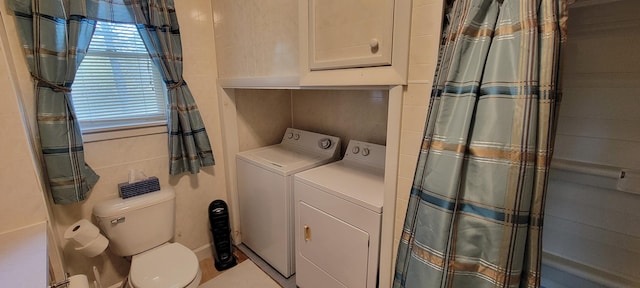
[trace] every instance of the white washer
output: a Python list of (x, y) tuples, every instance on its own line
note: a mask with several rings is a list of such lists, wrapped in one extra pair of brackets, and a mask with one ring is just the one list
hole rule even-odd
[(293, 233), (294, 233), (293, 174), (337, 160), (340, 155), (340, 138), (296, 129), (288, 128), (280, 144), (270, 146), (242, 152), (236, 154), (238, 191), (240, 215), (240, 226), (242, 234), (242, 242), (284, 276), (288, 277), (295, 273), (295, 253)]
[(375, 288), (377, 284), (380, 234), (384, 193), (384, 172), (385, 146), (351, 140), (349, 144), (343, 160), (302, 172), (294, 175), (294, 193), (296, 213), (295, 233), (296, 247), (296, 285), (301, 288), (322, 287)]

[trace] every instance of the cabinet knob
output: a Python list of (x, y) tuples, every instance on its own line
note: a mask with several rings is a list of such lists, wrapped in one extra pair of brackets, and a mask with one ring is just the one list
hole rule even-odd
[(376, 53), (378, 51), (379, 47), (379, 42), (377, 38), (372, 38), (369, 43), (370, 48), (372, 53)]

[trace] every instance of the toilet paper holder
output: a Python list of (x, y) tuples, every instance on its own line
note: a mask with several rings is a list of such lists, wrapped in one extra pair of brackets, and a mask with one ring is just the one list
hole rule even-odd
[(50, 288), (59, 288), (65, 286), (63, 287), (68, 287), (70, 280), (69, 281), (70, 274), (69, 273), (65, 273), (65, 278), (63, 281), (57, 282), (58, 283), (52, 281), (52, 283), (47, 287)]
[[(63, 287), (68, 288), (86, 288), (90, 287), (89, 285), (87, 276), (83, 274), (77, 274), (72, 276), (71, 277), (69, 273), (65, 273), (65, 279), (62, 281), (56, 283), (52, 281), (48, 288), (59, 288)], [(98, 276), (94, 282), (94, 287), (99, 288), (103, 287), (99, 283), (99, 278)], [(94, 274), (96, 270), (94, 265)]]

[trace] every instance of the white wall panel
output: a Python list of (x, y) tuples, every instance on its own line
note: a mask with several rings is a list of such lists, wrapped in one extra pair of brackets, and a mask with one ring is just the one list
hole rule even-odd
[[(572, 9), (570, 13), (567, 45), (565, 51), (563, 100), (561, 106), (554, 158), (604, 165), (616, 168), (640, 169), (640, 15), (629, 11), (640, 11), (640, 1), (624, 0), (615, 2)], [(640, 277), (637, 273), (640, 266), (640, 214), (640, 195), (615, 190), (616, 179), (607, 179), (599, 176), (556, 170), (552, 170), (547, 199), (543, 246), (545, 252), (554, 256), (545, 259), (557, 270), (573, 274), (563, 277), (561, 273), (543, 274), (548, 283), (571, 283), (570, 278), (576, 275), (608, 287), (639, 287)]]

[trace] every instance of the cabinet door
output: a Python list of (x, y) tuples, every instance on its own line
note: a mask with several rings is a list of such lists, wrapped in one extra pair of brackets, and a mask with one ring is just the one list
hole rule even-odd
[(394, 0), (309, 0), (309, 65), (312, 70), (316, 70), (363, 67), (391, 65), (394, 11)]
[(314, 207), (304, 202), (299, 202), (298, 207), (299, 227), (295, 227), (299, 245), (298, 250), (303, 261), (312, 263), (314, 265), (306, 265), (310, 270), (304, 269), (297, 271), (300, 283), (313, 283), (313, 287), (338, 287), (361, 288), (367, 287), (367, 278), (369, 246), (369, 234), (365, 231)]
[[(233, 87), (295, 87), (299, 85), (299, 75), (298, 0), (211, 0), (214, 17), (215, 47), (219, 81), (222, 87), (228, 88)], [(211, 1), (197, 1), (204, 4)]]

